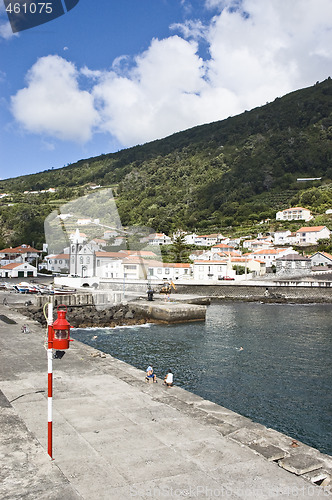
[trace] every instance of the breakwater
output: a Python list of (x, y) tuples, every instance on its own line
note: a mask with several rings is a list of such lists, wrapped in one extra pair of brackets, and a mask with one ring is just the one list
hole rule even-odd
[(287, 284), (271, 284), (269, 283), (256, 285), (252, 283), (248, 284), (242, 284), (212, 285), (198, 285), (190, 284), (186, 285), (182, 284), (177, 285), (177, 293), (184, 294), (188, 294), (200, 296), (207, 296), (211, 298), (223, 300), (261, 301), (272, 302), (278, 301), (283, 302), (312, 303), (332, 303), (332, 288), (329, 286), (318, 286)]
[[(93, 304), (73, 305), (67, 305), (68, 318), (72, 327), (77, 328), (100, 327), (112, 327), (120, 325), (141, 324), (145, 323), (147, 321), (145, 317), (127, 304), (122, 304), (120, 303), (101, 310), (96, 308)], [(32, 319), (38, 322), (42, 325), (46, 325), (46, 319), (43, 312), (43, 308), (34, 305), (31, 305), (20, 308), (20, 312)], [(60, 300), (58, 305), (63, 304)]]
[(206, 305), (198, 304), (191, 304), (183, 302), (171, 302), (160, 299), (152, 301), (148, 301), (144, 299), (138, 299), (135, 301), (125, 301), (117, 303), (104, 303), (102, 308), (100, 302), (93, 304), (93, 295), (84, 292), (84, 294), (60, 295), (51, 297), (43, 296), (36, 298), (36, 304), (32, 303), (22, 309), (23, 314), (46, 326), (46, 319), (43, 311), (45, 304), (52, 300), (55, 308), (60, 305), (65, 305), (73, 327), (113, 327), (119, 325), (141, 324), (147, 322), (175, 323), (197, 321), (204, 321), (206, 314)]

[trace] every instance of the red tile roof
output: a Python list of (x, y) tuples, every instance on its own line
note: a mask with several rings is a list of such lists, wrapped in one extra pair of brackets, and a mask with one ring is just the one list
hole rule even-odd
[(311, 210), (301, 207), (293, 207), (286, 209), (280, 211), (283, 212), (284, 212), (296, 210), (305, 210), (309, 211)]
[(284, 249), (277, 248), (279, 249), (268, 249), (258, 250), (254, 252), (250, 255), (275, 255), (284, 251)]
[(226, 259), (224, 260), (196, 260), (194, 263), (194, 265), (200, 265), (202, 263), (209, 264), (207, 263), (214, 264), (220, 264), (224, 265), (228, 263), (228, 260)]
[(214, 249), (216, 248), (221, 249), (234, 249), (234, 246), (233, 245), (229, 245), (221, 243), (216, 245), (215, 245), (211, 248)]
[(61, 259), (68, 260), (70, 256), (68, 255), (70, 254), (57, 254), (59, 255), (54, 255), (50, 257), (48, 257), (48, 260), (55, 259), (53, 260), (57, 259)]
[(8, 248), (1, 250), (0, 249), (0, 253), (24, 254), (25, 253), (40, 253), (42, 252), (34, 248), (29, 245), (23, 246), (22, 245), (14, 248)]
[(318, 232), (325, 228), (327, 226), (317, 226), (315, 227), (301, 227), (298, 231), (297, 229), (296, 233), (305, 232)]
[(122, 259), (126, 257), (127, 257), (128, 253), (126, 251), (120, 252), (105, 252), (99, 251), (101, 252), (95, 252), (96, 257), (105, 258)]
[(21, 266), (25, 263), (12, 263), (8, 264), (0, 268), (3, 269), (8, 270), (13, 269), (19, 266)]

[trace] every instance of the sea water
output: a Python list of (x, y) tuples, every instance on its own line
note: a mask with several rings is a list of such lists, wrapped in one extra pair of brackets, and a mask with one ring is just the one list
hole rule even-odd
[(173, 371), (175, 384), (264, 425), (275, 429), (331, 455), (332, 449), (332, 306), (321, 304), (298, 305), (249, 303), (212, 304), (208, 307), (206, 321), (174, 325), (159, 325), (151, 324), (139, 326), (111, 328), (75, 329), (71, 332), (73, 337), (143, 370), (151, 363), (154, 367), (155, 373), (163, 378), (169, 368)]

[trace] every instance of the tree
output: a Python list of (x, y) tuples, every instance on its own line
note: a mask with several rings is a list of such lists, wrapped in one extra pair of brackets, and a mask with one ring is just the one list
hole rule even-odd
[(329, 253), (332, 253), (332, 242), (331, 238), (327, 238), (329, 239), (319, 239), (317, 242), (317, 251)]

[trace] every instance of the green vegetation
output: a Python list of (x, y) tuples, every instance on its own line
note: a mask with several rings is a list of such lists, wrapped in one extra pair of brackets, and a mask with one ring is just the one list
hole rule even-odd
[[(83, 160), (60, 169), (54, 169), (31, 175), (0, 181), (0, 193), (8, 193), (12, 196), (0, 199), (0, 245), (24, 243), (39, 245), (43, 242), (43, 220), (53, 210), (66, 201), (86, 194), (91, 184), (112, 187), (122, 224), (148, 226), (159, 232), (170, 233), (178, 229), (231, 232), (237, 234), (279, 229), (282, 225), (274, 220), (276, 211), (292, 206), (300, 205), (310, 209), (316, 217), (310, 224), (323, 224), (331, 228), (331, 216), (324, 215), (326, 210), (332, 207), (332, 79), (328, 79), (311, 87), (291, 93), (264, 106), (225, 120), (193, 128), (160, 140), (114, 153)], [(25, 191), (41, 191), (52, 187), (57, 189), (56, 193), (21, 194)], [(296, 180), (305, 177), (321, 177), (320, 181), (303, 183)], [(257, 226), (258, 222), (271, 218), (271, 222)]]

